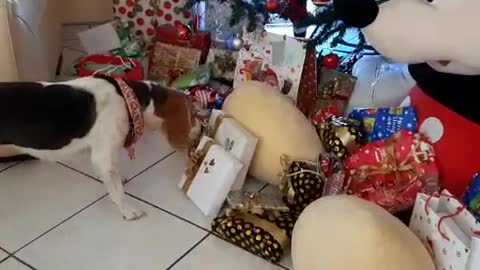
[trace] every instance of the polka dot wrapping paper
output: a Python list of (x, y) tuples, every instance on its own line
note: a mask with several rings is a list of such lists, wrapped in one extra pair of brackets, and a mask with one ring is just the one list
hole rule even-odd
[(135, 35), (145, 37), (146, 41), (150, 41), (156, 36), (156, 27), (160, 25), (167, 24), (175, 25), (176, 24), (187, 24), (192, 20), (192, 15), (190, 11), (184, 11), (181, 9), (185, 3), (185, 0), (113, 0), (113, 9), (115, 18), (124, 19), (128, 22), (129, 26), (134, 29)]
[(438, 169), (432, 146), (422, 134), (402, 130), (388, 139), (370, 143), (364, 146), (345, 160), (345, 168), (347, 175), (347, 192), (378, 204), (390, 212), (394, 213), (412, 208), (416, 198), (416, 194), (421, 193), (430, 194), (439, 191), (440, 185)]

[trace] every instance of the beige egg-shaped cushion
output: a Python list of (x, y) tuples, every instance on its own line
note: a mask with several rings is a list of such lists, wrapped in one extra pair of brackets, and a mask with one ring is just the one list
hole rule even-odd
[(347, 270), (351, 269), (360, 270), (434, 270), (434, 264), (428, 252), (419, 239), (399, 220), (380, 207), (370, 202), (352, 196), (342, 195), (321, 198), (308, 206), (300, 216), (294, 228), (292, 243), (292, 253), (294, 270)]
[(254, 157), (252, 161), (249, 173), (256, 178), (271, 184), (280, 185), (280, 179), (278, 175), (281, 171), (280, 156), (285, 154), (292, 158), (306, 160), (315, 160), (324, 150), (321, 142), (313, 126), (305, 116), (300, 112), (289, 98), (267, 84), (255, 81), (248, 81), (243, 83), (238, 87), (234, 91), (226, 100), (223, 107), (224, 112), (233, 117), (258, 138), (257, 146)]

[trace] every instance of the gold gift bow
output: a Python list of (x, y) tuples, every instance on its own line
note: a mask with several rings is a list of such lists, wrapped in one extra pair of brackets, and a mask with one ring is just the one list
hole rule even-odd
[(182, 186), (182, 190), (186, 193), (187, 193), (190, 187), (193, 182), (193, 180), (198, 171), (201, 166), (202, 162), (207, 154), (211, 147), (216, 144), (213, 140), (208, 140), (205, 144), (201, 149), (195, 151), (189, 159), (188, 164), (187, 162), (186, 179)]
[[(273, 237), (280, 245), (284, 249), (290, 244), (290, 240), (287, 234), (283, 229), (279, 227), (273, 222), (264, 219), (258, 216), (253, 213), (249, 213), (245, 210), (227, 210), (226, 215), (227, 218), (224, 218), (219, 224), (217, 228), (220, 228), (222, 225), (226, 225), (229, 222), (234, 221), (227, 219), (233, 217), (236, 219), (241, 219), (245, 222), (251, 223), (254, 227), (258, 227), (270, 233)], [(219, 229), (215, 230), (220, 234), (226, 236)]]
[(227, 210), (227, 216), (229, 216), (229, 211), (240, 210), (250, 212), (250, 213), (262, 215), (265, 211), (263, 208), (259, 207), (259, 204), (257, 199), (258, 197), (258, 192), (254, 192), (256, 193), (251, 194), (246, 202), (240, 206), (236, 207), (232, 207), (228, 209)]
[[(412, 156), (416, 157), (414, 161), (421, 162), (429, 157), (429, 153), (420, 149), (419, 150), (421, 142), (419, 136), (415, 136), (414, 139), (415, 144), (409, 153), (402, 162), (398, 163), (395, 153), (394, 138), (390, 138), (386, 140), (386, 147), (385, 151), (387, 155), (386, 159), (388, 160), (388, 156), (392, 160), (392, 164), (385, 164), (385, 160), (381, 162), (382, 164), (378, 166), (374, 165), (363, 165), (358, 168), (358, 170), (353, 170), (350, 175), (346, 188), (350, 187), (350, 185), (353, 180), (352, 175), (359, 175), (360, 182), (364, 181), (367, 177), (371, 176), (394, 173), (397, 187), (400, 185), (400, 179), (401, 181), (400, 172), (408, 172), (410, 171), (414, 173), (418, 172), (418, 166), (414, 166), (411, 164), (407, 164)], [(419, 159), (423, 155), (425, 156)]]
[(336, 117), (332, 117), (331, 122), (321, 123), (320, 126), (321, 131), (320, 133), (322, 141), (325, 141), (325, 137), (322, 133), (326, 130), (335, 130), (335, 135), (342, 143), (349, 153), (353, 153), (357, 151), (359, 147), (356, 142), (355, 137), (352, 136), (348, 130), (347, 122), (343, 122), (342, 120), (346, 121), (350, 121), (352, 125), (356, 124), (351, 120), (344, 119)]
[[(291, 180), (293, 176), (304, 173), (311, 173), (319, 176), (323, 179), (325, 179), (325, 176), (321, 170), (319, 169), (320, 167), (318, 163), (318, 157), (316, 163), (309, 161), (301, 160), (291, 161), (286, 154), (280, 157), (280, 162), (282, 166), (282, 172), (278, 175), (281, 179), (281, 183), (280, 188), (282, 191), (282, 193), (286, 195), (289, 204), (295, 204), (294, 196), (295, 198), (295, 191)], [(289, 173), (289, 169), (293, 162), (297, 162), (306, 163), (312, 165), (316, 165), (317, 171), (310, 170), (301, 168), (299, 165), (300, 171), (292, 173)]]

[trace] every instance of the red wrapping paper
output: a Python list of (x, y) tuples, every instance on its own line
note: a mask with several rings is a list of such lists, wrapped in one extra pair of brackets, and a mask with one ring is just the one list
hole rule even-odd
[(436, 163), (432, 145), (421, 135), (402, 130), (388, 139), (371, 143), (366, 145), (346, 160), (346, 171), (348, 175), (347, 186), (348, 193), (352, 194), (373, 202), (383, 207), (390, 212), (393, 213), (408, 209), (414, 206), (417, 193), (431, 194), (440, 190), (438, 167)]
[(178, 46), (191, 48), (200, 50), (202, 53), (200, 61), (200, 64), (202, 64), (206, 61), (212, 41), (210, 32), (195, 32), (190, 34), (190, 39), (186, 40), (183, 40), (178, 37), (178, 30), (175, 26), (169, 25), (163, 25), (156, 28), (156, 42), (161, 42), (166, 44)]

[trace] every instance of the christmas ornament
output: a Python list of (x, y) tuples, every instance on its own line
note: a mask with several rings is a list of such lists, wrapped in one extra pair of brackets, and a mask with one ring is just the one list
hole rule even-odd
[(177, 29), (179, 39), (184, 40), (189, 40), (191, 35), (191, 30), (188, 25), (183, 24), (181, 23), (177, 23), (179, 24), (175, 24), (175, 26)]
[(266, 10), (271, 13), (275, 13), (279, 12), (280, 8), (280, 4), (279, 0), (267, 0), (265, 6), (266, 4)]
[(330, 69), (335, 69), (338, 67), (340, 60), (337, 54), (332, 53), (323, 57), (322, 62), (322, 64), (325, 68)]
[(243, 46), (243, 40), (240, 35), (240, 34), (237, 33), (233, 39), (232, 42), (232, 48), (235, 50), (240, 50)]

